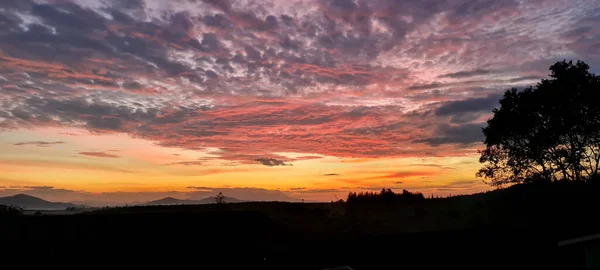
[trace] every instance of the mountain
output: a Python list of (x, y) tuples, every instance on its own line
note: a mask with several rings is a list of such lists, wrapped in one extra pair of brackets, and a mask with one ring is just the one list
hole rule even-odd
[(27, 210), (63, 210), (68, 207), (72, 207), (76, 205), (70, 203), (54, 202), (47, 201), (36, 197), (24, 194), (19, 194), (14, 196), (4, 197), (0, 197), (0, 205), (4, 205), (15, 206), (20, 207)]
[[(216, 198), (214, 197), (210, 197), (199, 200), (193, 200), (179, 199), (171, 197), (167, 197), (165, 198), (149, 202), (144, 205), (182, 205), (205, 204), (212, 204), (216, 203)], [(244, 201), (231, 197), (224, 197), (225, 202), (228, 203), (233, 203), (242, 202)]]

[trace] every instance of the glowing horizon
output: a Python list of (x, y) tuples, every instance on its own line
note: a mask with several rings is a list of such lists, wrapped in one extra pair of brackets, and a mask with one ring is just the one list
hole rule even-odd
[(391, 189), (406, 189), (441, 196), (490, 190), (475, 174), (479, 167), (477, 149), (483, 148), (481, 130), (505, 89), (533, 85), (548, 74), (548, 66), (561, 59), (584, 59), (596, 73), (600, 67), (600, 30), (600, 2), (547, 0), (428, 1), (358, 0), (229, 1), (89, 0), (55, 1), (11, 0), (0, 3), (0, 172), (0, 196), (24, 193), (50, 200), (108, 203), (130, 203), (159, 199), (163, 197), (202, 198), (219, 193), (245, 200), (292, 200), (327, 201), (344, 198), (349, 191)]

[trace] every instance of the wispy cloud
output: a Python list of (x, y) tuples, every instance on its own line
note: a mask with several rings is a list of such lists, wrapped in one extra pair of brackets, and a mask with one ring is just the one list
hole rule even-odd
[(422, 176), (426, 176), (430, 175), (435, 174), (435, 172), (429, 171), (407, 171), (405, 172), (401, 172), (389, 173), (378, 176), (369, 177), (368, 179), (396, 179), (409, 177)]
[(79, 155), (89, 156), (93, 157), (106, 158), (120, 158), (120, 156), (103, 152), (79, 152)]
[(50, 141), (52, 142), (44, 141), (30, 141), (28, 142), (24, 142), (14, 143), (13, 145), (17, 146), (34, 145), (40, 147), (48, 147), (54, 145), (64, 144), (66, 142), (60, 141)]

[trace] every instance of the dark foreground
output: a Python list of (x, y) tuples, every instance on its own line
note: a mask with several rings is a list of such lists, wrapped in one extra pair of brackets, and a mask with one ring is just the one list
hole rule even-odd
[(562, 264), (564, 270), (580, 268), (571, 261), (564, 262), (564, 257), (557, 245), (557, 241), (593, 232), (595, 228), (582, 224), (575, 229), (555, 228), (550, 224), (547, 229), (532, 228), (515, 230), (507, 228), (486, 228), (448, 231), (376, 235), (343, 234), (319, 235), (308, 233), (292, 233), (259, 212), (224, 212), (204, 213), (163, 213), (108, 215), (89, 215), (24, 217), (2, 223), (2, 256), (13, 258), (21, 257), (66, 265), (74, 261), (83, 261), (114, 265), (122, 263), (149, 264), (159, 263), (188, 264), (199, 266), (218, 266), (226, 269), (235, 265), (258, 266), (262, 269), (319, 269), (347, 264), (355, 269), (379, 269), (408, 267), (499, 267), (554, 268)]
[(156, 266), (165, 262), (172, 270), (184, 265), (197, 269), (226, 269), (242, 267), (248, 269), (316, 269), (347, 265), (355, 269), (452, 268), (571, 269), (583, 268), (582, 261), (558, 246), (559, 241), (600, 232), (597, 211), (599, 196), (587, 188), (583, 191), (539, 193), (525, 189), (511, 192), (509, 204), (505, 195), (496, 193), (478, 197), (459, 198), (429, 201), (417, 206), (386, 206), (350, 207), (342, 203), (322, 204), (252, 203), (224, 205), (147, 207), (120, 208), (66, 216), (20, 216), (0, 220), (0, 257), (4, 262), (43, 263), (47, 265), (75, 265), (85, 267), (107, 265), (113, 268), (125, 264)]

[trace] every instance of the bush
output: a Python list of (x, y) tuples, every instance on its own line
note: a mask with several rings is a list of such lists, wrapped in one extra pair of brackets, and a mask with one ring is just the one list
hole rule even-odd
[(0, 205), (0, 217), (8, 217), (21, 216), (23, 213), (23, 209), (18, 207), (12, 206)]

